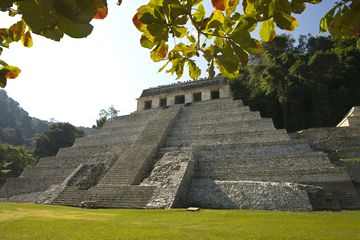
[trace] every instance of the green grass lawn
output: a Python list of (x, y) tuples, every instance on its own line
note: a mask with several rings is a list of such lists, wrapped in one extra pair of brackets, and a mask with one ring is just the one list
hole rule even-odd
[(55, 206), (8, 203), (0, 203), (0, 239), (31, 239), (35, 240), (42, 239), (128, 239), (176, 239), (193, 240), (210, 239), (239, 239), (243, 240), (250, 239), (274, 240), (289, 239), (314, 239), (318, 240), (323, 239), (338, 239), (351, 240), (360, 239), (360, 211), (324, 212), (291, 212), (269, 211), (227, 210), (202, 210), (198, 212), (188, 212), (183, 209), (165, 210), (148, 210), (96, 209), (92, 210)]

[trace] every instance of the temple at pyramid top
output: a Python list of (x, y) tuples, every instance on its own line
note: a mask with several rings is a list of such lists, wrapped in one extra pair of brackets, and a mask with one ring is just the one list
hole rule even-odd
[(194, 102), (212, 100), (212, 99), (229, 98), (231, 95), (229, 85), (226, 79), (222, 77), (218, 77), (211, 79), (206, 79), (194, 81), (186, 82), (182, 82), (169, 85), (165, 85), (154, 88), (144, 89), (138, 101), (137, 106), (137, 111), (140, 112), (146, 110), (170, 106), (178, 104), (182, 104)]

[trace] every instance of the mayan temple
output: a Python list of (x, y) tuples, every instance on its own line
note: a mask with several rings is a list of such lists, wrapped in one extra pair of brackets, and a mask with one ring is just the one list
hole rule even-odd
[[(262, 118), (259, 112), (252, 111), (239, 100), (233, 100), (228, 82), (222, 77), (209, 79), (173, 84), (144, 90), (138, 100), (137, 111), (129, 115), (118, 117), (100, 129), (94, 129), (88, 136), (77, 139), (72, 147), (60, 149), (56, 156), (41, 158), (35, 167), (26, 169), (19, 177), (8, 179), (0, 192), (0, 198), (5, 201), (20, 201), (73, 206), (89, 206), (103, 208), (163, 208), (188, 207), (242, 209), (267, 209), (307, 211), (324, 210), (360, 209), (360, 199), (359, 194), (345, 166), (339, 166), (330, 161), (328, 152), (314, 151), (311, 145), (314, 141), (309, 131), (290, 138), (286, 131), (275, 129), (271, 119)], [(351, 151), (359, 151), (360, 129), (358, 124), (349, 130), (350, 126), (343, 127), (341, 131), (351, 133), (354, 145)], [(360, 116), (356, 114), (347, 118), (349, 123), (358, 121)], [(332, 132), (326, 129), (322, 132)]]

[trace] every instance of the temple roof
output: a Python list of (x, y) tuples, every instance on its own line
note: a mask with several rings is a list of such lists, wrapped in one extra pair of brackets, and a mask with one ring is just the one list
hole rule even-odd
[(144, 97), (158, 95), (171, 92), (185, 90), (189, 90), (189, 89), (205, 87), (209, 86), (226, 84), (227, 80), (223, 77), (217, 77), (213, 78), (210, 78), (197, 80), (193, 81), (182, 82), (166, 85), (162, 85), (154, 88), (144, 89), (140, 97)]

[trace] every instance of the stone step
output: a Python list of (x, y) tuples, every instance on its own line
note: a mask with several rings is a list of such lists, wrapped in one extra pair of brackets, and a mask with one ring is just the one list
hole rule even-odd
[(319, 152), (308, 152), (310, 153), (292, 154), (279, 154), (256, 156), (246, 156), (220, 157), (210, 157), (206, 155), (198, 155), (198, 165), (200, 171), (204, 170), (219, 169), (237, 169), (241, 170), (241, 168), (256, 168), (269, 169), (303, 167), (307, 166), (318, 167), (328, 167), (333, 166), (330, 162), (326, 154)]
[(136, 128), (138, 126), (142, 126), (150, 119), (161, 110), (148, 110), (150, 111), (140, 112), (136, 112), (129, 115), (126, 115), (115, 117), (111, 123), (105, 124), (106, 125), (102, 128), (124, 127), (130, 128), (132, 127)]
[(56, 184), (62, 182), (64, 178), (65, 177), (60, 177), (62, 178), (45, 179), (23, 178), (7, 178), (7, 182), (3, 185), (2, 190), (0, 193), (0, 198), (6, 198), (17, 195), (30, 193), (35, 192), (41, 192), (47, 190), (52, 184)]
[(86, 137), (77, 139), (74, 144), (73, 146), (75, 147), (84, 146), (89, 146), (103, 144), (103, 145), (128, 144), (126, 145), (131, 144), (137, 139), (138, 135), (133, 136), (131, 137), (125, 138), (120, 135), (121, 136), (115, 136), (107, 137), (109, 136), (104, 136), (97, 138), (88, 138)]
[(271, 130), (275, 130), (274, 126), (271, 119), (258, 119), (260, 120), (246, 121), (241, 121), (228, 123), (224, 123), (213, 125), (215, 124), (194, 125), (186, 127), (174, 127), (168, 136), (168, 137), (181, 136), (197, 135), (208, 134), (218, 134), (233, 133), (243, 131), (243, 132), (264, 130), (267, 131)]
[(226, 109), (231, 108), (244, 106), (241, 100), (233, 100), (230, 98), (225, 98), (223, 99), (218, 99), (214, 100), (204, 101), (195, 102), (191, 103), (190, 107), (184, 107), (195, 111), (199, 109), (218, 110), (226, 108)]
[(335, 137), (327, 139), (325, 139), (317, 141), (311, 143), (312, 148), (316, 150), (329, 151), (333, 151), (339, 149), (346, 148), (359, 147), (360, 143), (360, 136), (356, 137)]
[(133, 128), (121, 127), (110, 127), (110, 126), (106, 128), (94, 129), (89, 133), (88, 137), (106, 136), (115, 135), (124, 135), (128, 136), (137, 135), (143, 130), (143, 125), (138, 125), (138, 126)]
[(169, 147), (186, 146), (209, 145), (217, 144), (220, 145), (239, 143), (245, 143), (268, 142), (279, 141), (288, 139), (288, 136), (285, 130), (275, 130), (271, 131), (262, 131), (246, 132), (242, 132), (227, 134), (207, 134), (196, 136), (169, 137), (164, 145), (164, 146)]
[(327, 128), (312, 128), (300, 131), (296, 133), (294, 133), (294, 137), (297, 138), (305, 138), (311, 141), (331, 138), (344, 137), (359, 137), (360, 135), (360, 128), (344, 127), (329, 127)]
[(220, 145), (212, 145), (196, 146), (196, 148), (190, 147), (163, 147), (159, 149), (159, 154), (163, 154), (167, 152), (174, 151), (195, 151), (196, 154), (205, 155), (212, 157), (219, 157), (219, 158), (227, 156), (229, 157), (246, 156), (250, 156), (257, 155), (257, 156), (273, 154), (300, 153), (304, 153), (313, 152), (306, 140), (286, 140), (284, 141), (265, 142), (249, 143), (234, 144)]
[(360, 144), (359, 147), (352, 147), (342, 148), (337, 150), (336, 153), (339, 159), (357, 158), (360, 158)]
[(60, 167), (59, 166), (55, 166), (43, 167), (38, 166), (30, 168), (25, 168), (23, 172), (20, 176), (20, 178), (42, 179), (52, 179), (56, 178), (60, 179), (62, 178), (64, 179), (71, 173), (76, 169), (76, 165), (70, 166), (65, 165)]
[(238, 109), (235, 110), (237, 111), (221, 111), (214, 113), (214, 112), (209, 114), (209, 112), (208, 111), (200, 112), (196, 114), (185, 114), (181, 113), (178, 117), (176, 122), (196, 122), (201, 121), (201, 122), (205, 121), (205, 124), (207, 121), (211, 121), (225, 119), (233, 121), (236, 120), (249, 120), (260, 119), (260, 117), (258, 118), (256, 117), (260, 116), (259, 112), (251, 112), (242, 108)]
[(105, 144), (81, 146), (75, 146), (67, 148), (60, 148), (56, 156), (60, 158), (63, 157), (76, 156), (80, 156), (80, 155), (84, 157), (86, 156), (90, 157), (96, 154), (100, 154), (113, 152), (114, 153), (121, 153), (126, 149), (130, 147), (132, 143), (128, 142), (130, 143), (124, 143), (120, 145), (116, 144), (109, 144), (105, 145)]
[(230, 172), (229, 168), (224, 171), (202, 172), (197, 172), (195, 176), (203, 178), (209, 178), (219, 180), (238, 181), (242, 180), (249, 181), (262, 181), (285, 182), (293, 182), (305, 184), (309, 184), (318, 185), (318, 183), (330, 182), (345, 181), (349, 181), (349, 177), (344, 168), (336, 167), (323, 167), (321, 168), (308, 168), (298, 169), (300, 168), (292, 169), (289, 168), (285, 170), (283, 169), (252, 169), (254, 170), (245, 169), (240, 171)]
[(253, 130), (257, 129), (266, 130), (274, 130), (275, 128), (273, 124), (272, 119), (266, 118), (256, 119), (258, 120), (244, 121), (232, 121), (219, 123), (215, 125), (213, 124), (199, 124), (183, 126), (177, 126), (173, 127), (171, 133), (175, 133), (184, 134), (196, 132), (215, 133), (220, 133), (231, 132), (235, 130), (249, 130), (247, 129)]
[(53, 203), (58, 204), (74, 206), (79, 206), (82, 201), (96, 201), (96, 207), (107, 208), (146, 208), (147, 204), (151, 198), (156, 187), (150, 186), (138, 186), (134, 185), (132, 186), (124, 186), (104, 187), (100, 188), (98, 187), (92, 188), (88, 190), (76, 190), (73, 188), (66, 188), (61, 194)]
[(349, 116), (348, 118), (349, 126), (352, 127), (360, 128), (360, 117), (358, 116)]
[(102, 162), (106, 162), (111, 160), (117, 157), (117, 156), (118, 155), (113, 152), (107, 152), (103, 153), (99, 152), (101, 153), (95, 153), (91, 155), (71, 154), (64, 156), (58, 157), (60, 156), (47, 157), (39, 159), (39, 160), (36, 166), (38, 167), (55, 166), (53, 167), (59, 166), (57, 167), (66, 166), (77, 166), (80, 164), (92, 164)]
[(195, 119), (189, 118), (185, 119), (179, 118), (175, 121), (175, 126), (177, 127), (184, 128), (188, 126), (201, 125), (217, 124), (230, 123), (236, 121), (248, 121), (257, 120), (261, 119), (259, 112), (246, 112), (248, 113), (239, 114), (231, 116), (217, 116), (216, 118), (200, 119)]
[(223, 108), (216, 110), (211, 110), (200, 108), (195, 110), (192, 108), (184, 108), (181, 112), (181, 118), (191, 118), (189, 117), (198, 118), (204, 118), (228, 114), (240, 114), (250, 112), (250, 108), (247, 106), (237, 106), (234, 108)]

